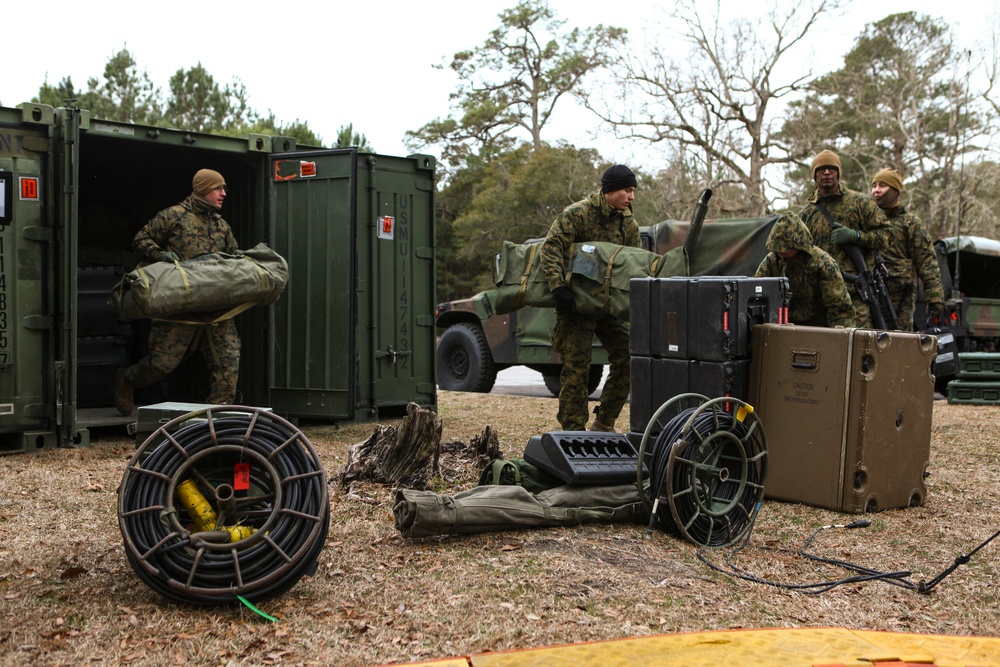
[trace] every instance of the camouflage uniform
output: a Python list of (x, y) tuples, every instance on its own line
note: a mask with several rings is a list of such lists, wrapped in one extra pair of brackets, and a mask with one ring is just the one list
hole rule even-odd
[[(777, 219), (768, 237), (766, 245), (769, 252), (757, 268), (756, 277), (788, 277), (791, 294), (789, 321), (794, 324), (827, 327), (855, 327), (855, 310), (848, 290), (836, 261), (826, 252), (814, 245), (811, 234), (795, 213), (785, 213)], [(777, 254), (797, 249), (797, 254), (788, 258), (782, 258)]]
[[(817, 203), (823, 203), (832, 218), (840, 224), (860, 232), (861, 236), (856, 244), (861, 248), (867, 268), (874, 269), (874, 253), (888, 247), (891, 240), (890, 224), (879, 207), (868, 195), (847, 189), (840, 183), (836, 193), (820, 197), (818, 188), (809, 199), (801, 214), (802, 220), (811, 234), (815, 245), (830, 254), (837, 262), (842, 272), (857, 275), (857, 270), (841, 246), (832, 242), (830, 223), (817, 207)], [(869, 306), (862, 301), (853, 281), (846, 281), (854, 305), (856, 326), (867, 328), (873, 327)]]
[(940, 270), (930, 237), (917, 217), (907, 212), (902, 205), (895, 205), (884, 211), (892, 225), (892, 243), (882, 252), (889, 275), (887, 285), (897, 316), (900, 328), (905, 331), (912, 330), (915, 306), (916, 288), (916, 277), (923, 282), (927, 304), (944, 303), (944, 297)]
[[(613, 426), (630, 392), (630, 366), (628, 324), (608, 315), (586, 315), (557, 311), (556, 322), (550, 337), (553, 347), (562, 357), (561, 386), (557, 418), (564, 430), (584, 430), (589, 417), (587, 408), (589, 368), (592, 356), (593, 335), (597, 335), (608, 355), (610, 370), (598, 405), (595, 409), (597, 421), (604, 425)], [(554, 221), (541, 248), (541, 266), (549, 288), (553, 290), (566, 284), (565, 266), (572, 244), (586, 241), (615, 243), (626, 246), (640, 247), (639, 229), (630, 207), (621, 212), (608, 206), (602, 193), (598, 191), (587, 198), (568, 206)]]
[[(217, 324), (207, 325), (184, 324), (166, 321), (153, 321), (149, 337), (148, 355), (126, 370), (124, 376), (134, 387), (145, 387), (163, 379), (196, 349), (202, 353), (207, 362), (210, 375), (210, 393), (205, 402), (213, 404), (232, 404), (235, 398), (240, 354), (240, 338), (232, 319)], [(228, 224), (213, 208), (196, 196), (192, 195), (179, 204), (159, 212), (133, 239), (131, 249), (146, 262), (161, 261), (164, 252), (173, 252), (183, 261), (199, 255), (216, 252), (232, 253), (239, 248)]]

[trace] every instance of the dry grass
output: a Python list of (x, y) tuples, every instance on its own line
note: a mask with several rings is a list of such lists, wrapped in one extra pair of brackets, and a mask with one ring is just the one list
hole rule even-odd
[[(744, 581), (712, 571), (697, 558), (697, 547), (661, 532), (645, 541), (643, 528), (632, 525), (600, 525), (421, 540), (402, 539), (392, 524), (390, 488), (362, 484), (350, 496), (331, 486), (332, 526), (315, 575), (260, 607), (281, 620), (270, 624), (243, 608), (193, 608), (166, 602), (139, 580), (126, 561), (116, 517), (116, 489), (134, 446), (124, 437), (110, 437), (81, 450), (60, 450), (0, 459), (0, 663), (24, 665), (129, 664), (280, 664), (363, 665), (420, 660), (513, 648), (671, 632), (732, 628), (830, 626), (925, 633), (1000, 636), (997, 584), (1000, 542), (991, 543), (928, 595), (877, 582), (845, 585), (820, 595), (808, 595)], [(825, 531), (810, 550), (882, 570), (913, 569), (913, 580), (929, 579), (996, 531), (1000, 452), (995, 441), (999, 408), (949, 405), (939, 400), (934, 407), (930, 492), (926, 506), (871, 515), (872, 527), (860, 531)], [(439, 398), (444, 442), (467, 441), (489, 423), (499, 432), (504, 454), (519, 457), (529, 436), (556, 428), (554, 399), (441, 392)], [(801, 583), (843, 575), (773, 548), (797, 549), (816, 527), (857, 518), (807, 506), (768, 502), (762, 508), (749, 548), (740, 555), (739, 565), (760, 576)], [(304, 427), (332, 479), (345, 466), (347, 449), (371, 434), (372, 425)], [(479, 472), (451, 458), (435, 490), (451, 492), (474, 486)]]

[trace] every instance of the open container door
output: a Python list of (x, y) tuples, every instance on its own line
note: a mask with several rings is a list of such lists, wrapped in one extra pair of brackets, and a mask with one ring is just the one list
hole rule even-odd
[(353, 419), (357, 385), (356, 336), (358, 277), (356, 206), (356, 152), (343, 150), (273, 155), (270, 162), (270, 245), (289, 262), (289, 279), (284, 293), (272, 307), (272, 340), (270, 386), (270, 407), (281, 415), (342, 419)]
[(272, 307), (273, 335), (270, 380), (270, 406), (278, 413), (292, 416), (350, 420), (375, 419), (387, 411), (402, 411), (410, 401), (429, 408), (436, 408), (433, 307), (434, 289), (433, 158), (429, 156), (391, 157), (360, 153), (354, 148), (277, 154), (270, 157), (270, 244), (289, 261), (289, 281), (284, 294)]

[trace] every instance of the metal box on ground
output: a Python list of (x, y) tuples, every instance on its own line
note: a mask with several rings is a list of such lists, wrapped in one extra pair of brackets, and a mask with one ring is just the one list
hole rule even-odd
[(772, 499), (791, 501), (851, 513), (858, 513), (924, 504), (927, 494), (925, 482), (929, 460), (934, 381), (931, 368), (937, 349), (934, 337), (926, 334), (765, 324), (755, 328), (750, 375), (749, 402), (755, 408), (767, 436), (769, 466), (765, 494)]
[(1000, 381), (989, 382), (983, 381), (973, 381), (962, 379), (956, 379), (947, 384), (947, 399), (949, 404), (996, 405), (1000, 405)]
[(966, 352), (958, 355), (958, 375), (961, 380), (978, 381), (1000, 381), (1000, 353)]
[[(152, 405), (140, 406), (137, 410), (137, 420), (128, 425), (127, 431), (135, 437), (135, 441), (137, 448), (158, 429), (173, 420), (186, 414), (212, 407), (208, 404), (175, 402), (164, 402)], [(224, 408), (220, 408), (217, 412), (213, 411), (217, 419), (225, 414)], [(186, 420), (173, 431), (185, 426), (189, 420)], [(263, 408), (263, 410), (270, 412), (270, 409)]]

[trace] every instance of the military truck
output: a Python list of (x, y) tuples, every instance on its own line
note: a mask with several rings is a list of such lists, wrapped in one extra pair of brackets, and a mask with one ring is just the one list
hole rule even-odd
[[(935, 323), (953, 332), (956, 340), (958, 352), (996, 352), (1000, 341), (1000, 241), (977, 236), (946, 237), (935, 242), (935, 251), (941, 271), (943, 288), (946, 298), (947, 323)], [(931, 326), (920, 298), (915, 318), (918, 328)]]
[[(500, 316), (494, 312), (496, 290), (486, 290), (470, 298), (439, 304), (434, 315), (439, 334), (437, 349), (438, 384), (441, 389), (457, 391), (488, 392), (492, 389), (499, 371), (514, 366), (522, 365), (540, 372), (546, 387), (554, 396), (559, 394), (561, 360), (549, 343), (549, 333), (555, 321), (554, 309), (527, 307)], [(766, 250), (764, 244), (776, 216), (757, 218), (707, 221), (702, 225), (695, 252), (690, 255), (692, 275), (753, 275)], [(686, 242), (690, 221), (668, 220), (640, 229), (643, 248), (662, 255)], [(588, 387), (592, 393), (600, 384), (608, 356), (595, 338)], [(526, 243), (541, 242), (541, 239), (529, 239)]]
[[(390, 413), (402, 414), (411, 401), (432, 409), (437, 405), (434, 375), (434, 158), (426, 155), (399, 157), (299, 146), (293, 138), (255, 134), (237, 138), (91, 118), (88, 110), (29, 103), (0, 110), (0, 455), (88, 443), (91, 428), (124, 427), (136, 417), (118, 415), (113, 400), (114, 371), (143, 355), (150, 320), (119, 321), (107, 303), (108, 293), (137, 260), (128, 250), (133, 235), (159, 211), (190, 195), (193, 174), (203, 166), (224, 174), (230, 189), (221, 212), (244, 250), (264, 242), (289, 261), (289, 281), (279, 300), (270, 306), (251, 308), (236, 317), (242, 343), (237, 401), (248, 406), (268, 406), (281, 417), (360, 422)], [(137, 403), (201, 402), (205, 395), (200, 355), (195, 355), (167, 381), (136, 394)]]

